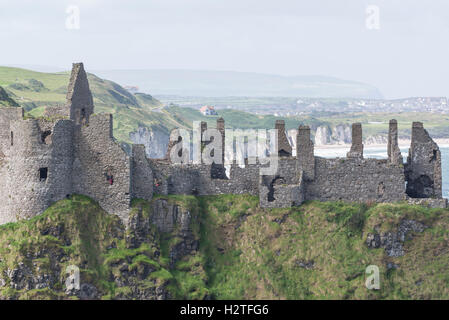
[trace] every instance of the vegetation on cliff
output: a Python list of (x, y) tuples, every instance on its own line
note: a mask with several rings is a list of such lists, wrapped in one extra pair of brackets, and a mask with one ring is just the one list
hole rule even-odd
[(19, 105), (11, 98), (10, 97), (4, 89), (5, 88), (0, 87), (0, 107), (18, 107)]
[[(116, 299), (327, 299), (449, 299), (449, 249), (449, 210), (431, 209), (403, 204), (351, 204), (339, 202), (308, 202), (297, 208), (279, 209), (263, 209), (258, 207), (258, 198), (246, 195), (195, 196), (156, 196), (151, 203), (137, 199), (133, 201), (128, 229), (115, 215), (108, 215), (94, 202), (87, 197), (74, 195), (70, 198), (57, 202), (42, 214), (30, 220), (0, 226), (0, 296), (4, 299), (56, 299), (79, 298)], [(80, 267), (83, 289), (76, 294), (65, 292), (66, 268), (69, 264)], [(176, 206), (174, 218), (185, 220), (183, 225), (175, 223), (169, 232), (160, 232), (161, 220), (154, 219), (167, 216), (158, 212), (160, 201), (164, 201), (164, 206)], [(380, 290), (368, 290), (365, 286), (365, 268), (370, 265), (377, 265), (380, 270)], [(377, 236), (385, 240), (377, 246), (367, 240)]]

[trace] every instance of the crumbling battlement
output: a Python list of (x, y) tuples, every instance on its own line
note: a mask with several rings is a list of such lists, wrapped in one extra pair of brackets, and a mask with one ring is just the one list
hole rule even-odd
[[(203, 194), (240, 193), (259, 194), (260, 205), (264, 207), (287, 207), (299, 204), (306, 200), (365, 202), (394, 202), (408, 200), (412, 198), (434, 198), (441, 199), (441, 158), (438, 147), (433, 141), (421, 125), (414, 124), (411, 150), (408, 163), (404, 164), (398, 145), (397, 120), (391, 120), (389, 124), (388, 145), (387, 149), (388, 159), (367, 159), (363, 158), (362, 127), (360, 123), (353, 124), (352, 145), (347, 158), (326, 159), (314, 156), (314, 147), (310, 137), (310, 128), (306, 126), (299, 126), (297, 137), (297, 157), (292, 157), (285, 146), (283, 122), (278, 122), (274, 125), (279, 129), (277, 137), (277, 170), (275, 174), (261, 175), (261, 164), (246, 165), (245, 169), (234, 165), (230, 168), (230, 177), (226, 179), (210, 179), (210, 167), (204, 165), (172, 164), (168, 161), (152, 161), (152, 170), (158, 182), (154, 192), (165, 194)], [(172, 147), (180, 147), (179, 140), (174, 129), (172, 133)], [(445, 206), (446, 201), (432, 201), (433, 205)], [(411, 193), (412, 187), (421, 193)]]
[(437, 144), (433, 141), (421, 122), (413, 122), (412, 129), (412, 138), (406, 165), (405, 168), (405, 173), (407, 184), (407, 188), (406, 189), (407, 195), (413, 198), (442, 198), (442, 183), (441, 160), (441, 154)]
[[(201, 133), (198, 138), (201, 150), (186, 150), (181, 137), (181, 130), (172, 130), (165, 159), (147, 159), (143, 145), (133, 145), (129, 156), (113, 137), (113, 120), (111, 114), (94, 114), (93, 100), (82, 62), (73, 65), (65, 107), (49, 109), (54, 120), (34, 119), (24, 119), (22, 107), (0, 108), (0, 224), (30, 218), (44, 211), (49, 205), (74, 193), (86, 195), (96, 200), (106, 211), (127, 221), (131, 198), (152, 199), (153, 194), (182, 194), (203, 195), (226, 194), (244, 194), (259, 195), (261, 207), (287, 207), (300, 205), (304, 200), (375, 202), (392, 202), (404, 200), (434, 207), (447, 207), (447, 200), (441, 198), (441, 156), (438, 146), (419, 122), (413, 123), (411, 145), (407, 163), (403, 164), (398, 144), (396, 119), (389, 122), (387, 160), (367, 159), (363, 158), (362, 127), (359, 122), (352, 126), (352, 146), (346, 158), (325, 159), (315, 156), (309, 126), (299, 126), (296, 139), (297, 157), (292, 157), (292, 148), (285, 134), (285, 123), (281, 120), (276, 121), (277, 134), (275, 139), (277, 148), (270, 157), (270, 164), (257, 158), (246, 159), (245, 165), (224, 162), (224, 152), (215, 158), (216, 137), (208, 137), (206, 122), (198, 123)], [(218, 118), (217, 128), (223, 142), (218, 146), (226, 152), (227, 139), (235, 139), (232, 135), (226, 136), (224, 119)], [(202, 153), (197, 164), (190, 162), (191, 157), (205, 149), (214, 160), (210, 163)], [(276, 161), (275, 171), (266, 171), (272, 161)]]

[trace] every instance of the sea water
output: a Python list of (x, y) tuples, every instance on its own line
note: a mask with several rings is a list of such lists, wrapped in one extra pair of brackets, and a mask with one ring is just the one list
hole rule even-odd
[[(449, 146), (440, 147), (442, 164), (442, 193), (444, 198), (449, 198)], [(346, 154), (349, 150), (349, 148), (335, 148), (323, 149), (315, 148), (315, 155), (328, 158), (342, 157), (346, 157)], [(364, 148), (364, 158), (373, 158), (382, 159), (387, 158), (387, 152), (386, 147), (382, 148)], [(408, 148), (400, 148), (404, 161), (405, 162), (407, 158), (408, 152)]]

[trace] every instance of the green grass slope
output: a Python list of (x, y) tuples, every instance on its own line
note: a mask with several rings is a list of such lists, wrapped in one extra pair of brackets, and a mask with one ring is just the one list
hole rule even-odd
[[(130, 246), (128, 240), (132, 237), (118, 218), (103, 211), (98, 204), (84, 196), (75, 195), (70, 198), (57, 202), (42, 214), (30, 220), (0, 226), (0, 277), (3, 284), (0, 288), (0, 299), (74, 299), (76, 296), (67, 296), (64, 292), (67, 275), (65, 271), (68, 266), (73, 265), (80, 267), (81, 283), (89, 283), (95, 286), (99, 292), (98, 298), (107, 299), (121, 299), (129, 294), (131, 284), (134, 290), (146, 290), (151, 298), (156, 299), (155, 289), (163, 290), (171, 276), (159, 262), (155, 252), (160, 252), (159, 243), (151, 236), (139, 246)], [(149, 205), (135, 201), (131, 215), (142, 209), (148, 214)], [(129, 272), (122, 282), (124, 285), (119, 287), (111, 280), (116, 275), (120, 277), (125, 269)], [(31, 279), (43, 280), (42, 288), (29, 290)], [(11, 279), (5, 275), (12, 273), (20, 275), (12, 277), (16, 281), (11, 288)], [(154, 229), (152, 235), (157, 236)]]
[[(335, 202), (308, 202), (297, 208), (281, 209), (259, 209), (257, 197), (243, 195), (197, 196), (156, 196), (153, 202), (162, 198), (190, 211), (192, 215), (191, 230), (200, 247), (170, 264), (171, 251), (180, 241), (176, 233), (158, 233), (154, 225), (140, 226), (147, 231), (139, 244), (130, 240), (138, 238), (136, 232), (126, 229), (117, 217), (105, 213), (96, 203), (84, 196), (77, 196), (57, 202), (42, 214), (30, 220), (0, 226), (0, 298), (5, 299), (59, 299), (76, 298), (64, 294), (65, 267), (72, 264), (80, 266), (82, 282), (93, 283), (102, 299), (154, 299), (164, 292), (164, 298), (211, 299), (449, 299), (449, 249), (449, 210), (431, 209), (403, 204), (378, 204), (366, 205)], [(371, 249), (365, 244), (368, 233), (395, 232), (403, 219), (418, 221), (426, 226), (423, 232), (413, 232), (408, 234), (403, 244), (405, 255), (398, 257), (389, 257), (384, 248)], [(152, 204), (142, 200), (133, 200), (131, 216), (150, 221), (153, 213)], [(380, 269), (380, 290), (368, 290), (365, 286), (365, 270), (368, 265), (377, 265)], [(18, 287), (31, 274), (38, 279), (49, 279), (49, 285), (30, 290), (25, 287)], [(11, 286), (10, 274), (16, 274), (16, 289)]]
[[(96, 113), (106, 112), (114, 114), (115, 120), (114, 126), (116, 130), (115, 135), (118, 140), (125, 142), (129, 142), (129, 132), (135, 130), (140, 124), (149, 126), (159, 123), (161, 119), (165, 123), (170, 122), (151, 111), (155, 108), (159, 108), (162, 104), (150, 95), (144, 94), (132, 94), (119, 85), (111, 81), (100, 78), (92, 74), (88, 74), (88, 78), (94, 101)], [(38, 117), (42, 115), (45, 106), (50, 105), (64, 105), (66, 102), (66, 94), (70, 76), (70, 72), (50, 73), (37, 72), (18, 68), (4, 67), (0, 67), (0, 86), (3, 86), (12, 97), (28, 112), (30, 116)]]
[[(402, 204), (377, 204), (370, 206), (355, 204), (309, 202), (298, 208), (267, 210), (257, 209), (257, 198), (247, 197), (221, 196), (202, 198), (203, 211), (201, 252), (205, 260), (205, 268), (209, 277), (208, 286), (211, 295), (218, 299), (427, 299), (447, 299), (449, 295), (449, 271), (447, 246), (449, 238), (449, 210), (430, 209)], [(395, 230), (402, 219), (412, 219), (422, 222), (428, 227), (424, 232), (415, 234), (404, 242), (405, 256), (395, 258), (387, 256), (383, 248), (369, 249), (365, 242), (368, 232)], [(365, 268), (369, 265), (377, 265), (380, 269), (380, 290), (368, 290), (365, 286)], [(388, 269), (388, 264), (398, 267)]]
[(10, 97), (6, 91), (1, 87), (0, 88), (0, 107), (19, 107), (19, 105), (12, 99)]
[[(193, 121), (205, 121), (215, 128), (216, 117), (204, 116), (197, 110), (190, 108), (180, 108), (175, 106), (163, 107), (159, 101), (148, 94), (140, 93), (132, 94), (116, 83), (108, 80), (102, 79), (89, 73), (88, 78), (94, 101), (96, 113), (106, 112), (114, 114), (114, 135), (120, 142), (131, 143), (129, 133), (135, 131), (139, 126), (151, 128), (167, 133), (174, 128), (192, 128)], [(69, 72), (53, 73), (37, 72), (18, 68), (0, 67), (0, 86), (4, 87), (12, 98), (26, 110), (28, 115), (34, 117), (42, 116), (45, 105), (62, 105), (66, 103), (66, 94), (70, 76)], [(225, 119), (227, 127), (234, 128), (273, 128), (276, 119), (281, 119), (270, 115), (260, 116), (236, 110), (220, 110), (220, 115)], [(309, 117), (304, 118), (287, 118), (287, 128), (296, 128), (300, 122), (310, 124), (320, 124), (321, 122)]]

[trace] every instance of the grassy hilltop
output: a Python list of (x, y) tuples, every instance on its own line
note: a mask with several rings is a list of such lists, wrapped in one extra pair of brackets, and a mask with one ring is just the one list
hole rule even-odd
[(6, 91), (1, 87), (0, 88), (0, 107), (17, 107), (19, 106), (14, 100), (10, 98)]
[[(308, 202), (297, 208), (281, 209), (261, 209), (257, 197), (243, 195), (199, 196), (158, 196), (151, 203), (134, 199), (131, 217), (142, 222), (137, 230), (126, 229), (116, 216), (106, 214), (96, 203), (84, 196), (77, 196), (57, 202), (42, 214), (30, 220), (0, 226), (0, 297), (4, 299), (58, 299), (77, 298), (64, 293), (65, 267), (72, 264), (79, 266), (81, 271), (81, 282), (93, 286), (101, 299), (153, 299), (157, 298), (214, 299), (449, 299), (448, 245), (449, 237), (449, 211), (444, 209), (430, 209), (402, 204), (357, 204)], [(198, 242), (198, 248), (174, 261), (172, 251), (183, 246), (179, 226), (169, 233), (159, 233), (152, 222), (154, 211), (153, 203), (162, 199), (189, 211), (192, 217), (189, 228), (192, 240)], [(413, 221), (423, 225), (425, 229), (407, 233), (402, 245), (405, 255), (397, 257), (389, 256), (384, 248), (369, 248), (365, 242), (369, 234), (396, 232), (403, 221)], [(373, 264), (380, 267), (381, 290), (367, 290), (365, 286), (365, 267)], [(40, 284), (36, 289), (34, 280)]]
[[(131, 143), (129, 133), (135, 131), (139, 126), (157, 129), (168, 134), (172, 128), (192, 128), (192, 121), (206, 121), (214, 128), (217, 116), (204, 116), (197, 110), (190, 108), (182, 108), (172, 105), (163, 108), (162, 103), (148, 94), (140, 93), (132, 94), (116, 83), (108, 80), (102, 79), (88, 72), (88, 78), (94, 101), (96, 113), (106, 112), (114, 114), (114, 135), (120, 142)], [(46, 105), (64, 105), (66, 101), (66, 95), (70, 72), (50, 73), (37, 72), (18, 68), (0, 67), (0, 86), (5, 88), (10, 97), (26, 110), (29, 116), (40, 117)], [(269, 115), (260, 116), (236, 110), (220, 110), (220, 116), (225, 119), (227, 127), (236, 128), (273, 128), (276, 120), (281, 118)], [(287, 128), (296, 128), (299, 123), (320, 124), (321, 122), (311, 117), (291, 118), (286, 120)]]
[[(95, 112), (106, 112), (114, 114), (115, 119), (114, 123), (115, 135), (118, 140), (129, 143), (129, 132), (134, 130), (141, 124), (149, 126), (170, 122), (162, 116), (164, 115), (155, 115), (152, 110), (161, 106), (161, 103), (150, 95), (144, 94), (132, 94), (114, 82), (99, 78), (92, 74), (88, 74), (88, 78), (91, 90), (94, 98)], [(44, 106), (51, 105), (64, 105), (66, 102), (66, 94), (70, 76), (70, 72), (50, 73), (37, 72), (18, 68), (0, 67), (0, 86), (6, 89), (10, 96), (12, 98), (27, 111), (29, 116), (39, 117), (43, 114)]]
[[(121, 142), (128, 144), (132, 142), (129, 136), (130, 132), (136, 131), (138, 127), (145, 127), (162, 132), (168, 135), (172, 128), (191, 128), (193, 121), (206, 121), (210, 127), (215, 127), (215, 123), (218, 116), (204, 116), (196, 109), (176, 106), (172, 104), (165, 106), (149, 94), (139, 93), (134, 94), (127, 91), (117, 83), (100, 78), (88, 72), (88, 79), (94, 100), (96, 113), (106, 112), (114, 114), (114, 137)], [(399, 122), (399, 137), (410, 137), (411, 121), (423, 121), (432, 136), (436, 138), (446, 138), (449, 134), (447, 123), (449, 118), (443, 114), (410, 112), (398, 113), (393, 110), (389, 113), (329, 113), (323, 112), (310, 115), (279, 117), (272, 115), (259, 115), (235, 109), (218, 109), (219, 116), (225, 118), (226, 128), (253, 129), (264, 129), (273, 128), (276, 120), (281, 119), (285, 120), (287, 129), (297, 128), (299, 124), (310, 125), (313, 130), (318, 126), (324, 125), (351, 124), (355, 122), (361, 122), (363, 126), (364, 136), (379, 135), (386, 135), (388, 128), (388, 120), (395, 118)], [(28, 116), (41, 117), (45, 105), (62, 105), (66, 103), (66, 93), (70, 75), (69, 72), (51, 73), (37, 72), (18, 68), (0, 67), (0, 89), (0, 106), (23, 106)], [(256, 105), (269, 103), (269, 98), (250, 98), (246, 99)]]

